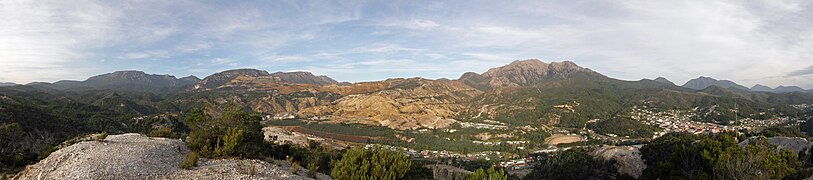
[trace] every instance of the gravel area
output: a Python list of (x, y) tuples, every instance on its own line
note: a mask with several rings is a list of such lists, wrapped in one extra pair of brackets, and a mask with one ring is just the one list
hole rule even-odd
[[(179, 164), (189, 150), (183, 142), (175, 139), (153, 138), (138, 134), (109, 135), (104, 141), (85, 141), (57, 150), (48, 157), (33, 165), (29, 165), (24, 171), (17, 175), (16, 179), (312, 179), (304, 176), (292, 174), (289, 166), (279, 165), (257, 160), (221, 159), (217, 160), (199, 159), (198, 165), (189, 170), (179, 169)], [(320, 174), (320, 179), (330, 178)], [(305, 170), (300, 170), (299, 174), (306, 174)]]

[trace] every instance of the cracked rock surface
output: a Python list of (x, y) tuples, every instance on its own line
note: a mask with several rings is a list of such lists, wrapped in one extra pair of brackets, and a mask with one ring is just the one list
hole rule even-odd
[(179, 164), (189, 150), (184, 142), (174, 139), (148, 137), (140, 134), (109, 135), (104, 141), (85, 141), (57, 150), (41, 161), (28, 167), (14, 179), (312, 179), (307, 177), (290, 173), (290, 167), (282, 166), (258, 160), (248, 160), (226, 159), (210, 160), (203, 158), (199, 159), (198, 165), (189, 170), (179, 169)]

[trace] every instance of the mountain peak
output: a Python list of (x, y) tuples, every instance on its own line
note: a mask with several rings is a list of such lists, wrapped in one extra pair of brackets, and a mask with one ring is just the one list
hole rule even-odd
[(779, 93), (798, 92), (805, 92), (806, 90), (802, 88), (795, 86), (779, 86), (773, 90), (776, 92)]
[(338, 84), (340, 83), (335, 80), (323, 75), (318, 76), (314, 75), (310, 72), (303, 71), (287, 72), (282, 72), (268, 73), (267, 71), (254, 69), (235, 69), (221, 72), (208, 76), (202, 80), (201, 80), (199, 84), (195, 86), (196, 89), (205, 88), (216, 88), (229, 82), (240, 76), (255, 77), (273, 77), (272, 79), (286, 83), (299, 84), (313, 84), (317, 85)]
[(310, 72), (302, 71), (296, 71), (294, 72), (278, 72), (271, 74), (271, 76), (278, 77), (284, 82), (298, 84), (313, 84), (320, 85), (335, 84), (340, 83), (331, 78), (324, 75), (320, 75), (318, 76), (314, 75)]
[(674, 83), (667, 79), (663, 77), (658, 77), (656, 78), (652, 81), (661, 82), (659, 83), (664, 83), (668, 84), (675, 85)]
[(743, 86), (728, 80), (718, 80), (710, 77), (700, 76), (700, 77), (693, 79), (689, 81), (685, 84), (682, 86), (684, 87), (692, 89), (699, 90), (705, 89), (711, 86), (716, 86), (724, 88), (733, 88), (743, 90), (749, 90), (749, 88)]
[(259, 76), (271, 76), (267, 71), (254, 69), (234, 69), (232, 70), (228, 70), (216, 73), (208, 76), (201, 80), (195, 87), (196, 89), (203, 88), (215, 88), (220, 86), (240, 76), (258, 77)]
[(750, 88), (751, 91), (766, 92), (773, 92), (774, 90), (773, 88), (759, 84), (757, 84)]
[(565, 79), (573, 76), (574, 74), (582, 72), (593, 72), (588, 69), (581, 67), (570, 61), (554, 62), (548, 64), (536, 59), (530, 59), (526, 60), (516, 60), (507, 65), (490, 69), (481, 75), (476, 73), (466, 73), (458, 79), (471, 86), (481, 89), (488, 89), (496, 87), (518, 86), (534, 84), (555, 79)]

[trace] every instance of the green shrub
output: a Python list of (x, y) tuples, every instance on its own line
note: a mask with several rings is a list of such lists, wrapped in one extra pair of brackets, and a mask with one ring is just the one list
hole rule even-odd
[(183, 121), (191, 130), (187, 139), (187, 144), (191, 150), (198, 152), (202, 156), (211, 158), (226, 157), (234, 157), (257, 158), (261, 155), (263, 150), (268, 145), (264, 142), (260, 124), (261, 118), (259, 115), (253, 113), (245, 112), (238, 108), (235, 108), (221, 112), (219, 117), (211, 117), (206, 115), (203, 110), (199, 109), (192, 110)]
[(524, 179), (616, 179), (618, 176), (618, 172), (614, 161), (606, 161), (603, 159), (594, 157), (590, 153), (591, 150), (586, 148), (576, 148), (558, 152), (554, 155), (544, 155), (538, 158), (539, 165), (535, 166), (531, 173), (524, 177)]
[(104, 132), (96, 136), (96, 140), (100, 142), (104, 142), (106, 138), (109, 134), (106, 132)]
[(198, 153), (194, 152), (190, 152), (186, 154), (183, 160), (180, 164), (180, 168), (185, 169), (190, 169), (198, 164), (197, 163), (199, 157)]
[(486, 171), (481, 168), (476, 170), (476, 171), (468, 176), (468, 180), (507, 180), (507, 177), (503, 170), (496, 170), (492, 167)]
[(172, 130), (171, 128), (165, 127), (159, 127), (157, 128), (153, 128), (147, 135), (147, 136), (152, 137), (156, 137), (173, 138), (177, 136)]
[(338, 180), (355, 179), (402, 179), (404, 176), (410, 169), (412, 161), (406, 154), (400, 152), (396, 152), (384, 149), (377, 145), (373, 150), (366, 150), (362, 148), (357, 148), (346, 152), (340, 160), (334, 163), (331, 175), (334, 178)]
[(308, 172), (308, 176), (314, 178), (316, 177), (316, 174), (319, 168), (317, 160), (313, 162), (309, 163), (307, 167), (309, 171)]
[(297, 173), (301, 167), (299, 163), (300, 162), (293, 162), (291, 166), (291, 169), (290, 170), (292, 174), (297, 174)]

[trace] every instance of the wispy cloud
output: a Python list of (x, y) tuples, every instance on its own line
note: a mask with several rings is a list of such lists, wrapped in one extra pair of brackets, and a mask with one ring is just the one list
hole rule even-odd
[(813, 74), (813, 66), (810, 66), (808, 67), (794, 71), (790, 72), (787, 76), (800, 76), (809, 75)]
[(82, 79), (91, 75), (121, 69), (139, 69), (183, 75), (190, 74), (201, 76), (229, 68), (255, 67), (270, 70), (311, 70), (348, 81), (383, 79), (389, 77), (456, 77), (467, 71), (481, 71), (519, 59), (539, 58), (546, 61), (569, 60), (616, 78), (635, 79), (664, 76), (677, 83), (702, 75), (737, 81), (742, 84), (789, 85), (813, 87), (813, 77), (809, 76), (809, 61), (813, 53), (813, 1), (651, 1), (633, 2), (611, 1), (439, 1), (433, 2), (395, 1), (324, 1), (318, 0), (265, 2), (259, 1), (226, 2), (198, 1), (28, 1), (10, 0), (0, 2), (0, 81), (28, 82), (64, 79)]

